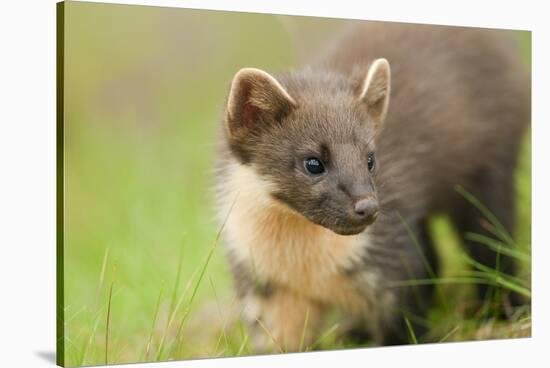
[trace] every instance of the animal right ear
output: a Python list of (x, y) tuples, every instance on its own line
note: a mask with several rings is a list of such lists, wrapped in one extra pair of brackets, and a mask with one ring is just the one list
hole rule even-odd
[(386, 59), (381, 58), (376, 60), (372, 63), (362, 84), (359, 98), (362, 103), (366, 105), (368, 114), (370, 115), (378, 130), (383, 125), (387, 112), (390, 98), (391, 78), (390, 65)]
[(233, 79), (227, 103), (225, 120), (226, 128), (230, 136), (246, 134), (251, 130), (270, 124), (278, 120), (296, 106), (295, 101), (274, 77), (267, 73), (261, 70), (253, 68), (243, 68), (237, 72)]

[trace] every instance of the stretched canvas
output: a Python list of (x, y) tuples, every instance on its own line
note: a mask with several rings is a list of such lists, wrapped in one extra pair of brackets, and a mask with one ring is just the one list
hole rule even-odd
[(206, 358), (524, 337), (531, 336), (531, 75), (531, 32), (298, 16), (66, 1), (58, 4), (57, 186), (57, 363), (66, 367)]

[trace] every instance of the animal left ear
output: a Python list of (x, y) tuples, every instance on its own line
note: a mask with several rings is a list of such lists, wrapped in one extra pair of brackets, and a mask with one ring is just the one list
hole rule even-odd
[(391, 75), (389, 62), (385, 59), (381, 58), (374, 61), (371, 65), (364, 80), (361, 88), (359, 97), (360, 101), (366, 105), (368, 114), (373, 120), (377, 131), (381, 128), (384, 122), (388, 108), (390, 96)]

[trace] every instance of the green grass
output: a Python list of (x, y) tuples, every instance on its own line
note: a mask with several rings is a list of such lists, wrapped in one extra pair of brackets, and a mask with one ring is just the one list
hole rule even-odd
[[(200, 18), (186, 10), (79, 3), (68, 3), (66, 9), (69, 19), (66, 24), (65, 117), (65, 182), (64, 285), (65, 363), (70, 366), (252, 354), (250, 338), (238, 316), (240, 311), (233, 292), (231, 278), (218, 240), (220, 227), (215, 218), (212, 191), (215, 137), (229, 81), (239, 67), (253, 66), (275, 71), (294, 68), (307, 50), (316, 50), (343, 22), (335, 20), (320, 21), (310, 18), (202, 12)], [(530, 335), (530, 313), (519, 309), (509, 322), (489, 318), (493, 304), (489, 300), (485, 316), (472, 316), (467, 309), (474, 283), (481, 279), (504, 288), (517, 287), (525, 294), (530, 291), (531, 157), (528, 137), (524, 144), (517, 174), (518, 228), (513, 238), (515, 247), (502, 247), (509, 239), (473, 237), (482, 246), (497, 248), (517, 258), (522, 265), (520, 279), (511, 279), (492, 271), (477, 267), (462, 255), (457, 235), (444, 217), (433, 218), (431, 229), (442, 253), (443, 273), (438, 284), (438, 301), (427, 322), (431, 326), (429, 336), (418, 336), (410, 330), (411, 341), (428, 342), (523, 336)], [(315, 342), (301, 350), (350, 348), (355, 346), (338, 336), (338, 320), (330, 320)], [(530, 53), (528, 34), (523, 33), (526, 56)], [(296, 49), (295, 39), (307, 49)]]

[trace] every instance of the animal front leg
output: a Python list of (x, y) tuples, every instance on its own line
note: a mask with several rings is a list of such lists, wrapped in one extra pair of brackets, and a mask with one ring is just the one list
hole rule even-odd
[(260, 296), (252, 293), (245, 297), (245, 316), (249, 326), (250, 336), (254, 350), (258, 352), (291, 352), (304, 351), (309, 348), (314, 341), (321, 315), (321, 305), (310, 300), (289, 290), (278, 288), (270, 296)]

